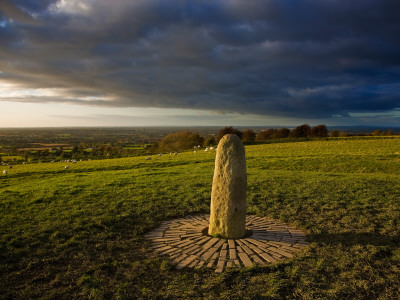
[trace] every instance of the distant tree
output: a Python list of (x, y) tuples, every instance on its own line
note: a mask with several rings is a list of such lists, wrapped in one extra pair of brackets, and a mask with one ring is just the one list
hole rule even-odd
[(204, 141), (203, 146), (208, 147), (208, 146), (212, 146), (216, 145), (216, 141), (215, 137), (210, 137), (208, 138)]
[(382, 134), (381, 130), (378, 129), (373, 132), (372, 133), (373, 136), (381, 136)]
[(316, 126), (311, 128), (311, 136), (319, 138), (326, 137), (328, 136), (328, 130), (326, 126), (324, 125), (318, 125)]
[(291, 132), (290, 136), (293, 137), (298, 138), (302, 138), (309, 137), (311, 134), (311, 129), (309, 125), (308, 124), (304, 124), (299, 126), (298, 126), (294, 129)]
[(218, 131), (217, 139), (218, 143), (219, 141), (224, 135), (229, 134), (236, 134), (239, 138), (243, 139), (242, 138), (243, 133), (240, 131), (236, 129), (231, 126), (227, 127), (225, 127)]
[(250, 129), (248, 129), (243, 131), (242, 140), (244, 142), (254, 142), (256, 138), (256, 135), (254, 131)]
[(257, 135), (256, 138), (257, 141), (266, 140), (270, 139), (275, 138), (277, 131), (277, 130), (273, 128), (268, 128), (270, 129), (260, 131)]
[(395, 133), (392, 129), (387, 130), (384, 134), (384, 135), (388, 136), (392, 136), (396, 134)]
[(276, 131), (275, 136), (277, 138), (285, 138), (289, 137), (290, 133), (290, 130), (287, 128), (281, 128)]
[(169, 134), (165, 137), (158, 143), (154, 145), (154, 151), (164, 152), (179, 151), (189, 149), (195, 147), (193, 146), (202, 145), (205, 139), (197, 133), (193, 133), (189, 131), (178, 132)]
[(339, 135), (339, 131), (337, 130), (332, 130), (329, 135), (331, 137), (338, 137)]

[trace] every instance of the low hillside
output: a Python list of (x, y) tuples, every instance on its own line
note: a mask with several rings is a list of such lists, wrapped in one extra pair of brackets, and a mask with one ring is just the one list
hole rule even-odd
[(232, 269), (217, 275), (212, 269), (188, 270), (175, 270), (167, 259), (158, 257), (144, 238), (145, 233), (155, 228), (164, 220), (209, 212), (215, 151), (192, 151), (171, 155), (153, 156), (148, 160), (142, 157), (85, 161), (74, 163), (50, 163), (1, 166), (0, 171), (7, 170), (7, 174), (0, 173), (0, 299), (56, 298), (99, 299), (162, 298), (248, 298), (264, 297), (270, 299), (292, 298), (365, 299), (397, 299), (400, 295), (400, 138), (369, 137), (365, 138), (342, 138), (246, 146), (248, 177), (248, 213), (280, 220), (305, 231), (311, 244), (306, 250), (293, 258), (277, 264), (238, 270)]

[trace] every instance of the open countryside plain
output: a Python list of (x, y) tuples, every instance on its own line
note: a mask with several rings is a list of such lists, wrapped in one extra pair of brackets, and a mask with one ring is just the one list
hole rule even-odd
[(295, 257), (279, 263), (245, 269), (231, 269), (221, 274), (215, 274), (213, 269), (187, 270), (176, 270), (165, 257), (157, 257), (143, 235), (156, 227), (164, 220), (209, 212), (215, 151), (189, 151), (175, 155), (152, 156), (151, 160), (140, 157), (86, 161), (75, 163), (51, 163), (16, 165), (0, 178), (0, 298), (110, 298), (114, 299), (145, 298), (261, 298), (280, 299), (284, 298), (375, 299), (395, 299), (400, 297), (400, 139), (396, 137), (370, 137), (366, 138), (346, 138), (251, 145), (246, 146), (248, 181), (248, 214), (277, 219), (292, 225), (306, 232), (311, 245)]

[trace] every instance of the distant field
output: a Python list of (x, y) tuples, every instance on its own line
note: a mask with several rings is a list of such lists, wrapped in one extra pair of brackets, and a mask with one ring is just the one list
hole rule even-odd
[(399, 299), (400, 292), (400, 138), (344, 138), (287, 143), (276, 143), (246, 146), (248, 177), (248, 213), (281, 220), (307, 231), (310, 247), (292, 259), (277, 264), (241, 270), (234, 269), (218, 275), (206, 268), (199, 270), (174, 270), (167, 259), (155, 256), (143, 235), (166, 219), (209, 212), (210, 198), (215, 152), (187, 152), (176, 155), (153, 156), (147, 162), (144, 157), (98, 160), (70, 163), (51, 163), (16, 165), (0, 178), (0, 298), (80, 298), (112, 298), (119, 299), (168, 297), (195, 298), (239, 298), (294, 299)]
[(2, 161), (7, 162), (12, 162), (16, 160), (22, 160), (25, 158), (21, 156), (14, 156), (2, 155), (1, 157)]

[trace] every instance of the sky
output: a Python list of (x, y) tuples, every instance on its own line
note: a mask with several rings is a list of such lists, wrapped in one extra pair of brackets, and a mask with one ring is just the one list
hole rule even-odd
[(400, 1), (394, 0), (133, 0), (0, 0), (0, 127), (119, 126), (288, 126), (303, 124), (337, 126), (359, 125), (400, 127)]

